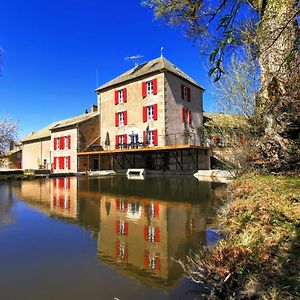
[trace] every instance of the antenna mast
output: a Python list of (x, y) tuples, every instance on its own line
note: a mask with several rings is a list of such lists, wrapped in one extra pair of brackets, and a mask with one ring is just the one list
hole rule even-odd
[(124, 58), (125, 61), (134, 61), (135, 66), (136, 68), (139, 64), (139, 59), (145, 57), (142, 55), (136, 54), (138, 55), (129, 56)]

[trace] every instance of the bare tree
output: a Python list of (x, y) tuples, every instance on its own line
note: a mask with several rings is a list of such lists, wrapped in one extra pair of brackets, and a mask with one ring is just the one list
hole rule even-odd
[(19, 127), (18, 122), (12, 120), (10, 117), (6, 116), (2, 116), (1, 118), (0, 116), (0, 157), (4, 155), (8, 150), (11, 144), (16, 142), (18, 138), (18, 129)]

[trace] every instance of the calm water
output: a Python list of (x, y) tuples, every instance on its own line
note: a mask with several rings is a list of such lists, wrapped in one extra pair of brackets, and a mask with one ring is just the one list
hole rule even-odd
[(211, 213), (214, 200), (212, 190), (214, 186), (210, 183), (200, 182), (192, 177), (148, 177), (144, 180), (130, 180), (123, 176), (115, 176), (108, 178), (66, 178), (48, 179), (0, 184), (0, 299), (8, 300), (31, 299), (118, 299), (122, 300), (147, 299), (155, 300), (164, 299), (192, 299), (192, 291), (196, 288), (189, 280), (185, 279), (179, 266), (173, 259), (185, 258), (190, 249), (196, 250), (211, 242), (211, 237), (207, 228), (207, 220)]

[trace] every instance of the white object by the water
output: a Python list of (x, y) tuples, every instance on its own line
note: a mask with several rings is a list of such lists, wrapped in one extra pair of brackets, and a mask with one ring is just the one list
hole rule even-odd
[(132, 175), (141, 176), (145, 174), (145, 169), (128, 169), (126, 173), (127, 177), (128, 175)]
[(233, 179), (233, 174), (228, 171), (224, 170), (198, 170), (198, 172), (193, 175), (200, 180), (207, 181), (226, 182)]
[(105, 176), (117, 174), (116, 173), (114, 170), (102, 170), (100, 171), (89, 171), (87, 174), (90, 176)]

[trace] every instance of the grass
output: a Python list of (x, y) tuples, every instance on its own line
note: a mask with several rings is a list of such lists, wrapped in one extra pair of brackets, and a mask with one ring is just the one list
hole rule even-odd
[(226, 229), (223, 233), (225, 237), (218, 245), (205, 251), (198, 257), (198, 261), (190, 259), (190, 266), (186, 267), (188, 275), (195, 280), (202, 278), (213, 287), (212, 294), (217, 299), (239, 298), (252, 299), (300, 299), (300, 293), (300, 176), (279, 176), (244, 175), (231, 183), (228, 188), (229, 197), (220, 210), (219, 214), (220, 226)]

